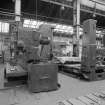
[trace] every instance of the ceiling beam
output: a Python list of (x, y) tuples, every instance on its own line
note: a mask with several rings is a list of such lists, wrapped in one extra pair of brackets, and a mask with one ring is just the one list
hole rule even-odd
[[(72, 5), (64, 4), (63, 0), (62, 3), (57, 1), (51, 0), (40, 0), (42, 1), (50, 3), (61, 6), (67, 7), (73, 9), (73, 6)], [(93, 13), (93, 11), (86, 8), (85, 9), (86, 6), (85, 5), (81, 5), (82, 8), (80, 8), (81, 11), (89, 13)], [(105, 18), (105, 14), (98, 12), (94, 13), (97, 15), (104, 16)], [(90, 8), (89, 6), (88, 8)]]
[(94, 0), (88, 0), (94, 2), (98, 4), (104, 5), (105, 7), (105, 2), (101, 2)]
[[(93, 11), (95, 10), (91, 10), (89, 9), (93, 9), (92, 8), (84, 6), (85, 5), (81, 5), (81, 10), (80, 8), (81, 11), (93, 14)], [(105, 17), (105, 14), (98, 12), (97, 13), (97, 9), (95, 14), (101, 16)]]
[(69, 8), (73, 8), (73, 6), (62, 3), (58, 2), (59, 1), (49, 0), (40, 0), (42, 1), (54, 4), (61, 6), (68, 7)]

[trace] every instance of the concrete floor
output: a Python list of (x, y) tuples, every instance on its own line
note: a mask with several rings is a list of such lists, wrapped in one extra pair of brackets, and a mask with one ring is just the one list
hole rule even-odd
[[(15, 89), (1, 90), (0, 93), (0, 105), (58, 105), (58, 102), (64, 100), (71, 98), (77, 97), (78, 96), (85, 95), (92, 92), (99, 91), (104, 91), (105, 89), (105, 80), (90, 82), (83, 81), (78, 79), (67, 76), (63, 74), (60, 73), (58, 74), (59, 82), (61, 85), (61, 87), (56, 91), (49, 92), (35, 93), (29, 93), (29, 92), (26, 87), (20, 87)], [(2, 89), (3, 84), (3, 80), (2, 75), (0, 75), (1, 83), (0, 81), (0, 86)], [(0, 67), (1, 71), (3, 71), (3, 66)], [(0, 73), (1, 74), (2, 74), (2, 72)]]

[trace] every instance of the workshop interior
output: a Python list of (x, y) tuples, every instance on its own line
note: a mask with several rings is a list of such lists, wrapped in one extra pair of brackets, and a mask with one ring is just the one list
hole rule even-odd
[(0, 7), (0, 105), (48, 105), (105, 105), (105, 1), (103, 0), (1, 0)]

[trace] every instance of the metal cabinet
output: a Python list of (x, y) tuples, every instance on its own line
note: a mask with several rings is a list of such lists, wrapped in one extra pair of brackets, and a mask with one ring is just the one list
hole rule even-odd
[(38, 92), (45, 91), (56, 90), (57, 88), (57, 83), (58, 79), (57, 76), (58, 68), (57, 64), (47, 63), (41, 63), (37, 64), (31, 64), (29, 65), (28, 78), (28, 87), (31, 92)]

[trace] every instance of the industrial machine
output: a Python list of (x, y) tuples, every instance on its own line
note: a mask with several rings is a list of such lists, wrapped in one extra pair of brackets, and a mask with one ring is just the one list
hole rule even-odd
[[(11, 45), (11, 58), (9, 62), (9, 64), (7, 64), (5, 72), (5, 77), (7, 78), (16, 77), (16, 79), (22, 77), (26, 77), (25, 79), (31, 92), (39, 92), (43, 91), (56, 90), (57, 88), (57, 81), (58, 83), (57, 76), (58, 66), (52, 60), (53, 56), (52, 51), (53, 39), (52, 41), (53, 36), (53, 32), (51, 26), (47, 25), (44, 25), (40, 26), (38, 30), (34, 30), (25, 28), (20, 25), (16, 23), (14, 23), (10, 25), (12, 31), (10, 31), (11, 37), (12, 38)], [(11, 67), (16, 69), (12, 70), (7, 68), (12, 68), (9, 66), (13, 66)], [(15, 30), (14, 32), (14, 28), (16, 28)], [(19, 69), (16, 68), (19, 67)], [(8, 71), (9, 69), (9, 73)], [(11, 80), (10, 78), (9, 80)], [(23, 69), (20, 69), (21, 68)]]
[(81, 63), (81, 67), (80, 71), (84, 78), (85, 78), (91, 81), (96, 80), (105, 79), (105, 66), (104, 62), (105, 58), (105, 48), (104, 46), (98, 47), (99, 45), (96, 44), (97, 40), (96, 31), (96, 21), (92, 19), (88, 19), (90, 20), (86, 20), (83, 24), (83, 28), (84, 32), (83, 39), (82, 54)]
[[(19, 65), (18, 61), (20, 60), (19, 57), (20, 56), (22, 57), (24, 55), (23, 46), (20, 46), (18, 43), (18, 33), (19, 23), (17, 22), (11, 22), (10, 25), (9, 33), (10, 39), (9, 47), (10, 53), (9, 59), (6, 63), (5, 69), (4, 71), (5, 81), (4, 86), (7, 87), (18, 85), (26, 84), (27, 76), (27, 71), (24, 70), (21, 66), (22, 65)], [(23, 54), (20, 54), (20, 50), (22, 53)], [(20, 49), (21, 47), (21, 51)]]
[(28, 87), (31, 92), (39, 92), (46, 91), (57, 90), (58, 87), (57, 86), (58, 82), (57, 84), (58, 79), (57, 76), (58, 68), (57, 64), (55, 64), (51, 62), (44, 63), (42, 61), (41, 63), (35, 64), (31, 64), (29, 65), (28, 80)]
[(29, 79), (28, 77), (28, 86), (30, 91), (33, 92), (38, 92), (45, 91), (56, 90), (57, 88), (57, 86), (58, 82), (57, 84), (58, 78), (57, 80), (58, 65), (53, 62), (52, 59), (53, 58), (52, 49), (53, 39), (52, 41), (53, 33), (51, 27), (47, 25), (44, 25), (40, 27), (38, 31), (40, 32), (39, 42), (39, 46), (37, 47), (41, 50), (38, 51), (39, 57), (39, 62), (35, 63), (34, 62), (29, 65), (29, 69), (27, 70), (29, 70), (28, 75)]

